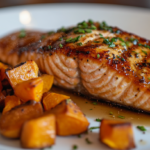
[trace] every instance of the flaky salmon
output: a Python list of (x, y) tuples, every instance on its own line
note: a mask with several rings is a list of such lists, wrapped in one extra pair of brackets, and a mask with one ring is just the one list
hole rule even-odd
[(116, 27), (109, 26), (104, 22), (100, 23), (89, 20), (88, 22), (83, 21), (75, 26), (67, 29), (63, 28), (54, 33), (54, 32), (45, 33), (30, 31), (24, 31), (16, 32), (1, 39), (0, 40), (0, 60), (13, 66), (18, 64), (27, 60), (34, 60), (38, 65), (41, 71), (41, 72), (54, 75), (54, 84), (61, 87), (74, 90), (83, 94), (97, 99), (101, 99), (114, 102), (129, 107), (133, 107), (140, 110), (150, 112), (150, 41), (133, 34), (123, 31)]

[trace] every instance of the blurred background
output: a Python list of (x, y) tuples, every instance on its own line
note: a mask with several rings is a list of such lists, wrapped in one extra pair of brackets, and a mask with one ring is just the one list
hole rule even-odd
[(150, 8), (150, 0), (0, 0), (0, 8), (5, 7), (15, 6), (22, 5), (33, 4), (50, 3), (94, 3), (111, 4), (123, 5), (128, 6), (133, 6), (137, 7)]

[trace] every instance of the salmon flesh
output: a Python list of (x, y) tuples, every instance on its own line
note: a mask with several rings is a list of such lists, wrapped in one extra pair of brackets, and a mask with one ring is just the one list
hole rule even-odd
[(28, 60), (34, 60), (38, 65), (42, 73), (46, 73), (54, 76), (54, 84), (58, 86), (78, 92), (90, 97), (107, 101), (115, 102), (115, 103), (145, 111), (150, 112), (150, 41), (133, 34), (123, 31), (116, 27), (109, 26), (104, 22), (95, 22), (91, 21), (86, 22), (84, 21), (71, 28), (62, 28), (55, 32), (51, 32), (45, 33), (37, 31), (28, 31), (24, 30), (13, 33), (0, 39), (0, 60), (13, 66)]

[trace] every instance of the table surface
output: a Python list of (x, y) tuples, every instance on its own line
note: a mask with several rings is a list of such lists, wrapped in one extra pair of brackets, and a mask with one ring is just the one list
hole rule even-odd
[(49, 3), (92, 3), (109, 4), (121, 5), (130, 6), (141, 7), (146, 8), (150, 8), (150, 0), (0, 0), (0, 8), (5, 7), (15, 6), (22, 5), (34, 4)]

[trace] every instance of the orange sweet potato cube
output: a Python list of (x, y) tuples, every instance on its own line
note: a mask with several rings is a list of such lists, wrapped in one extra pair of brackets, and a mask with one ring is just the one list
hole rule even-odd
[(23, 125), (27, 120), (32, 119), (39, 116), (43, 114), (43, 110), (42, 106), (40, 102), (30, 101), (29, 101), (24, 104), (17, 106), (9, 111), (2, 115), (0, 119), (0, 133), (4, 136), (8, 138), (18, 138), (20, 137), (21, 129)]
[(5, 99), (5, 106), (3, 110), (2, 114), (4, 114), (9, 111), (16, 106), (20, 105), (21, 103), (20, 99), (14, 95), (10, 96), (7, 96)]
[(38, 102), (39, 100), (40, 102), (42, 97), (43, 91), (43, 81), (39, 76), (38, 78), (34, 78), (26, 81), (24, 81), (20, 83), (15, 86), (14, 91), (15, 95), (21, 99), (21, 101), (25, 102), (29, 100), (34, 100)]
[(43, 93), (48, 92), (51, 88), (53, 84), (54, 78), (54, 76), (46, 74), (41, 75), (43, 76), (39, 76), (42, 78), (43, 82)]
[(46, 115), (39, 117), (35, 119), (30, 120), (25, 123), (22, 129), (21, 136), (21, 143), (22, 147), (27, 148), (41, 148), (48, 147), (54, 144), (55, 142), (56, 130), (55, 116), (53, 114), (50, 114)]
[(57, 105), (61, 102), (66, 99), (69, 99), (71, 97), (64, 95), (55, 93), (51, 93), (49, 92), (44, 94), (46, 95), (43, 97), (43, 103), (44, 109), (45, 111), (49, 110)]
[(0, 62), (0, 79), (1, 81), (5, 79), (7, 79), (7, 77), (5, 71), (8, 67), (8, 66)]
[(108, 120), (104, 119), (101, 121), (100, 132), (100, 141), (112, 148), (114, 149), (123, 150), (133, 148), (135, 147), (132, 127), (131, 123), (127, 122), (125, 122), (114, 120)]
[(56, 131), (57, 135), (66, 136), (70, 135), (74, 135), (79, 134), (84, 132), (88, 129), (89, 123), (87, 119), (80, 109), (79, 108), (71, 99), (68, 99), (63, 101), (55, 107), (48, 112), (51, 113), (55, 114), (56, 118)]
[(26, 81), (33, 78), (38, 77), (38, 72), (39, 70), (37, 64), (33, 61), (28, 61), (24, 63), (22, 63), (18, 65), (12, 69), (8, 69), (6, 70), (6, 74), (10, 83), (13, 88), (19, 83), (24, 82), (22, 81)]

